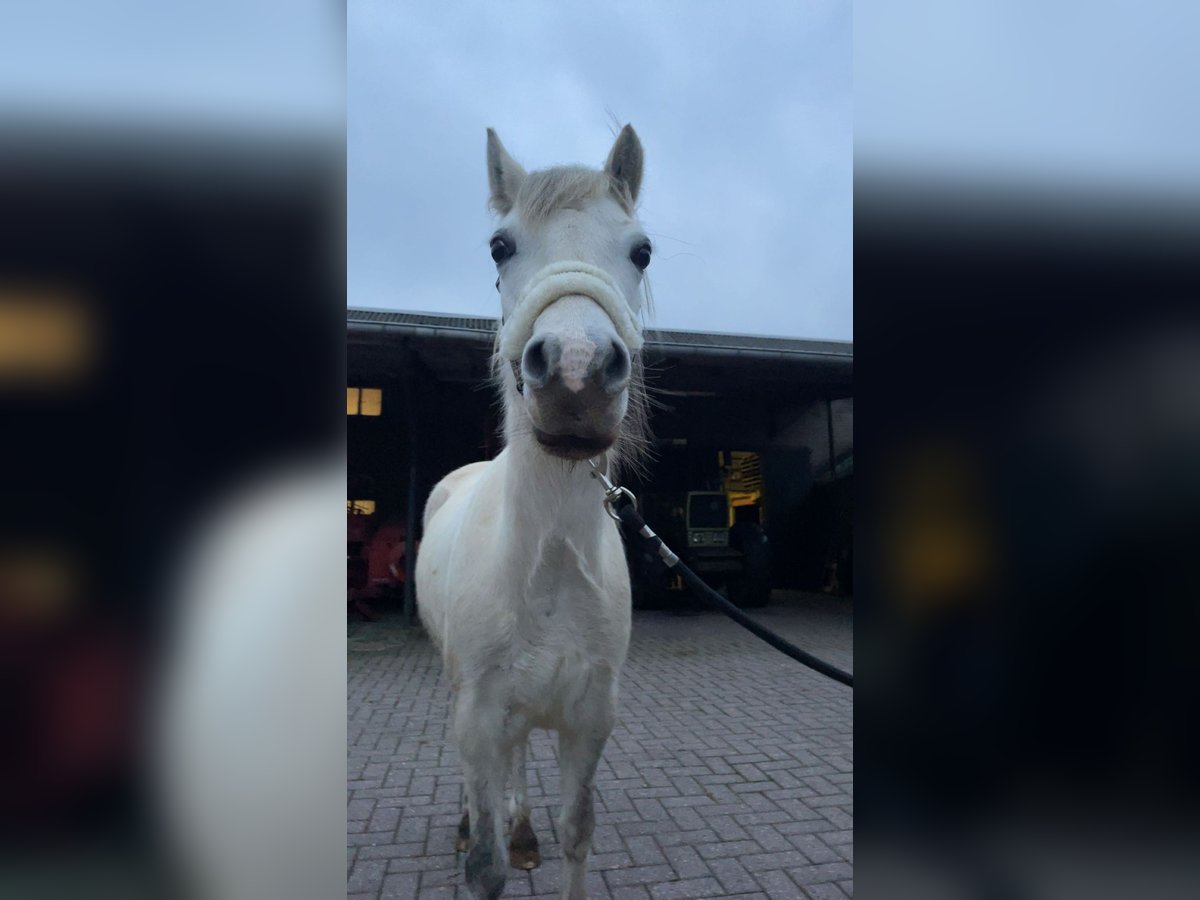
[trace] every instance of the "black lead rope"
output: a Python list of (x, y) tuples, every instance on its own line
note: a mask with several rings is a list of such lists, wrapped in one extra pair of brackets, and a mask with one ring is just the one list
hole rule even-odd
[(755, 621), (709, 586), (673, 553), (645, 522), (637, 511), (633, 495), (624, 488), (616, 487), (593, 465), (595, 475), (605, 484), (605, 503), (611, 515), (624, 525), (633, 539), (643, 541), (661, 557), (668, 566), (679, 572), (684, 580), (702, 600), (781, 652), (804, 665), (846, 686), (853, 688), (853, 675), (842, 670), (808, 653)]

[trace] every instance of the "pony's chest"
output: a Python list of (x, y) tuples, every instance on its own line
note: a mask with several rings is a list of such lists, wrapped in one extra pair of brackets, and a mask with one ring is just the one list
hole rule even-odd
[(606, 647), (564, 639), (556, 641), (531, 641), (519, 650), (511, 670), (514, 676), (510, 685), (509, 708), (526, 718), (529, 723), (538, 727), (553, 728), (566, 719), (577, 718), (589, 709), (604, 709), (602, 699), (613, 696), (614, 682), (623, 660), (624, 650), (615, 643)]
[(589, 559), (568, 538), (545, 541), (530, 564), (522, 589), (523, 626), (532, 630), (588, 627), (597, 623), (612, 605), (614, 591), (613, 574), (606, 570), (601, 558)]
[(513, 646), (515, 668), (535, 690), (556, 693), (570, 689), (578, 681), (586, 681), (594, 668), (610, 668), (615, 661), (623, 659), (628, 639), (628, 613), (619, 586), (612, 583), (615, 579), (595, 570), (566, 542), (545, 555), (543, 568), (532, 573), (516, 624)]
[(585, 581), (562, 577), (553, 588), (531, 592), (517, 621), (514, 648), (519, 655), (540, 660), (543, 669), (548, 661), (561, 668), (565, 661), (609, 656), (619, 641), (622, 630), (606, 593)]
[(520, 607), (518, 629), (519, 637), (529, 644), (543, 647), (581, 649), (604, 652), (628, 633), (629, 605), (628, 576), (623, 557), (610, 555), (589, 560), (566, 540), (545, 552), (538, 568), (530, 573)]

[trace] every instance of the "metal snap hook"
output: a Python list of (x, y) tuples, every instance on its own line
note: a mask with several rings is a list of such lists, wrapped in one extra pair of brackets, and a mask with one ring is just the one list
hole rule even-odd
[(615, 502), (622, 496), (627, 497), (636, 509), (637, 499), (632, 492), (622, 486), (614, 485), (592, 458), (587, 461), (592, 469), (591, 476), (599, 480), (603, 486), (605, 495), (603, 503), (606, 511), (609, 516), (619, 523), (622, 521), (615, 509)]

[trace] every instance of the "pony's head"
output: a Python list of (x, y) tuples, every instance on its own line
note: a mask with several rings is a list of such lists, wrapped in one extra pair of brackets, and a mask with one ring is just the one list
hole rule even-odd
[(528, 430), (545, 452), (567, 459), (593, 458), (618, 443), (624, 451), (641, 440), (644, 418), (640, 357), (643, 276), (651, 255), (650, 242), (634, 215), (643, 171), (643, 151), (635, 131), (627, 124), (617, 138), (602, 170), (569, 165), (528, 173), (508, 155), (494, 131), (488, 129), (487, 156), (491, 207), (501, 217), (490, 242), (503, 314), (496, 361), (505, 389), (507, 426), (510, 432)]

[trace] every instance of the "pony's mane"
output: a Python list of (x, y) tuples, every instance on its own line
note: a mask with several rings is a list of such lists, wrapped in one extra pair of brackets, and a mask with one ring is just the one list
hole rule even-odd
[(556, 210), (567, 208), (576, 209), (607, 194), (617, 201), (626, 214), (634, 215), (634, 204), (626, 186), (612, 178), (605, 172), (582, 166), (559, 166), (529, 173), (521, 183), (516, 199), (516, 206), (525, 221), (533, 225), (541, 224)]

